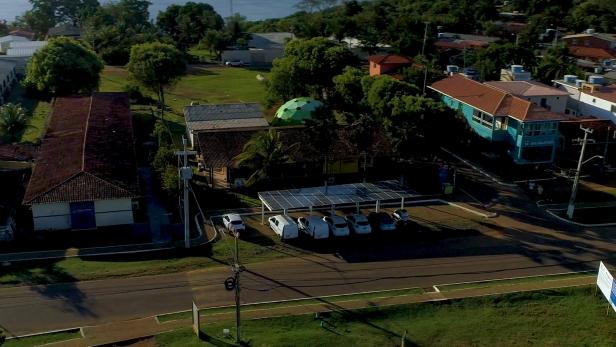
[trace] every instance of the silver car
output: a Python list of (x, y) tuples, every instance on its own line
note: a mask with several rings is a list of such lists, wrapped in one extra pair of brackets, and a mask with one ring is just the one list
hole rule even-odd
[(372, 231), (368, 218), (362, 214), (353, 214), (345, 217), (346, 220), (350, 228), (354, 233), (359, 235), (362, 234), (370, 234)]

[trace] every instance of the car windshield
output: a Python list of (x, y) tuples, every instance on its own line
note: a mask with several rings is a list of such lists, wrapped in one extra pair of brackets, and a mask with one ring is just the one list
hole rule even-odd
[(239, 225), (243, 224), (241, 220), (235, 220), (230, 223), (234, 225)]
[(347, 224), (345, 223), (337, 223), (335, 224), (334, 224), (336, 228), (343, 228), (347, 227)]
[(363, 226), (367, 226), (370, 224), (366, 221), (360, 221), (356, 223), (358, 224), (356, 225)]

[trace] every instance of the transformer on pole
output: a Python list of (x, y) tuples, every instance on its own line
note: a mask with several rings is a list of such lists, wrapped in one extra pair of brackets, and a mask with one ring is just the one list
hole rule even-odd
[(182, 161), (182, 165), (179, 169), (179, 177), (182, 182), (183, 194), (183, 211), (184, 233), (184, 245), (186, 249), (190, 248), (190, 240), (189, 197), (189, 183), (192, 178), (193, 172), (191, 168), (188, 163), (188, 155), (194, 155), (198, 154), (194, 151), (187, 151), (187, 141), (185, 137), (182, 137), (183, 149), (182, 151), (177, 151), (175, 155), (181, 156)]

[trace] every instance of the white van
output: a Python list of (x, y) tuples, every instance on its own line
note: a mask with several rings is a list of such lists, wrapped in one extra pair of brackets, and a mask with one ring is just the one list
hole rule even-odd
[(269, 218), (269, 224), (271, 228), (280, 238), (284, 240), (297, 238), (299, 235), (299, 231), (298, 226), (289, 216), (283, 215), (277, 215)]
[(325, 221), (323, 221), (321, 217), (315, 216), (307, 216), (298, 218), (298, 224), (300, 229), (314, 239), (325, 239), (329, 237), (329, 227)]

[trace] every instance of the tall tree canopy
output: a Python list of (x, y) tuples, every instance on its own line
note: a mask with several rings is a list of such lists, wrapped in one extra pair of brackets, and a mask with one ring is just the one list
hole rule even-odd
[(574, 57), (569, 56), (569, 52), (567, 47), (563, 45), (558, 45), (548, 49), (540, 61), (535, 71), (535, 75), (542, 83), (550, 84), (552, 80), (562, 79), (565, 74), (570, 74), (577, 75), (580, 77), (584, 77), (583, 71), (577, 66)]
[(99, 86), (100, 75), (103, 65), (94, 52), (89, 50), (73, 39), (65, 38), (57, 38), (49, 41), (49, 44), (36, 52), (28, 64), (24, 82), (25, 86), (43, 93), (49, 93), (53, 95), (62, 95), (94, 91)]
[(483, 48), (477, 53), (474, 65), (479, 70), (480, 76), (483, 80), (498, 80), (500, 76), (500, 70), (514, 64), (522, 65), (529, 70), (533, 68), (536, 64), (535, 54), (532, 50), (512, 44), (508, 42), (494, 42)]
[(107, 3), (97, 9), (87, 20), (85, 24), (83, 38), (101, 57), (108, 65), (125, 65), (128, 61), (131, 47), (136, 44), (150, 42), (159, 40), (158, 32), (150, 22), (148, 9), (151, 3), (146, 0), (121, 0), (117, 2)]
[(204, 3), (187, 2), (185, 5), (171, 5), (164, 11), (160, 12), (157, 18), (157, 26), (174, 40), (179, 47), (184, 48), (188, 47), (197, 43), (204, 37), (207, 31), (212, 30), (218, 30), (222, 29), (224, 22), (222, 18), (214, 9), (211, 5)]
[(186, 65), (183, 54), (176, 48), (172, 45), (157, 42), (142, 44), (133, 46), (131, 50), (130, 59), (128, 65), (129, 77), (134, 80), (157, 95), (162, 118), (164, 115), (165, 102), (164, 95), (164, 89), (174, 83), (185, 73)]
[(344, 46), (324, 38), (315, 38), (307, 40), (294, 40), (289, 42), (285, 48), (284, 56), (275, 60), (273, 66), (271, 75), (267, 82), (267, 96), (269, 102), (285, 101), (290, 98), (302, 96), (310, 96), (320, 99), (326, 97), (333, 84), (333, 77), (339, 74), (348, 66), (356, 65), (358, 61), (357, 57)]
[(61, 23), (69, 23), (78, 26), (82, 24), (99, 6), (98, 0), (29, 0), (32, 6), (31, 10), (25, 12), (21, 19), (29, 27), (34, 30), (39, 37), (44, 37), (49, 29)]

